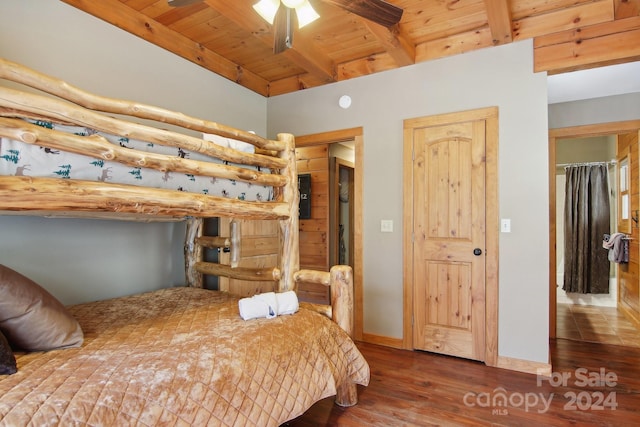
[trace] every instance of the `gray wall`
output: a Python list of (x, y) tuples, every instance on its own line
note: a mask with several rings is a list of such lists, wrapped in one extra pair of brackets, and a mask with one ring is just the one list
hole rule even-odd
[(597, 98), (578, 101), (566, 102), (549, 105), (549, 128), (552, 129), (592, 124), (624, 121), (640, 119), (640, 92)]
[[(0, 56), (63, 79), (75, 85), (102, 95), (150, 103), (262, 134), (266, 134), (266, 99), (258, 95), (59, 1), (43, 0), (1, 0), (0, 5)], [(68, 304), (155, 289), (184, 283), (182, 246), (184, 237), (184, 223), (131, 223), (119, 221), (82, 220), (0, 216), (0, 261), (39, 282), (62, 301)]]
[[(546, 74), (533, 74), (532, 42), (526, 41), (429, 62), (317, 88), (271, 98), (267, 101), (269, 134), (284, 130), (299, 135), (362, 126), (364, 131), (364, 328), (366, 333), (402, 338), (402, 256), (403, 186), (402, 179), (403, 119), (491, 106), (499, 106), (499, 182), (500, 216), (512, 220), (512, 233), (500, 235), (499, 300), (499, 355), (548, 363), (548, 171)], [(393, 219), (394, 233), (380, 233), (380, 219)], [(338, 107), (338, 99), (343, 93), (352, 97), (352, 107), (346, 110)]]

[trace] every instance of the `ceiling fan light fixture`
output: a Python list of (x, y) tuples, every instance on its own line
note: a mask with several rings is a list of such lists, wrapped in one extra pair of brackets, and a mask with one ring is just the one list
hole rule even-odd
[(308, 0), (281, 0), (284, 5), (289, 8), (294, 9), (298, 8), (300, 6), (304, 3), (308, 3)]
[[(303, 0), (299, 5), (295, 7), (298, 24), (299, 28), (306, 26), (320, 17), (318, 13), (314, 10), (312, 6), (308, 0)], [(285, 0), (282, 1), (286, 4)]]
[(264, 19), (270, 24), (273, 25), (276, 14), (278, 9), (280, 5), (280, 0), (260, 0), (259, 2), (253, 5), (254, 10)]

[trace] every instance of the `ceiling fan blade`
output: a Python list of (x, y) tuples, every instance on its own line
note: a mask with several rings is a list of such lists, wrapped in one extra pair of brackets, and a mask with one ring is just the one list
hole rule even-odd
[(386, 27), (390, 27), (398, 23), (402, 17), (403, 9), (388, 2), (383, 0), (322, 0), (325, 2), (342, 8), (357, 15)]
[(280, 53), (291, 47), (293, 39), (293, 36), (291, 28), (291, 10), (281, 4), (279, 7), (275, 17), (273, 26), (274, 36), (274, 54)]
[(200, 2), (203, 0), (168, 0), (168, 2), (169, 6), (176, 7), (181, 7)]

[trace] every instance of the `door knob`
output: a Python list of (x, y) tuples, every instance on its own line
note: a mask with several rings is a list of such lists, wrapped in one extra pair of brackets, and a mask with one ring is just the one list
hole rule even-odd
[(476, 248), (473, 250), (473, 254), (476, 256), (480, 256), (482, 254), (482, 250), (480, 248)]

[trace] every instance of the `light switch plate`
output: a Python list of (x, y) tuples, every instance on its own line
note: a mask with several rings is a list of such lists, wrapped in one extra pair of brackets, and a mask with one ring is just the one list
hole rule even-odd
[(509, 219), (502, 219), (501, 222), (501, 232), (506, 233), (510, 233), (511, 231), (511, 220)]
[(393, 220), (381, 220), (381, 232), (393, 232)]

